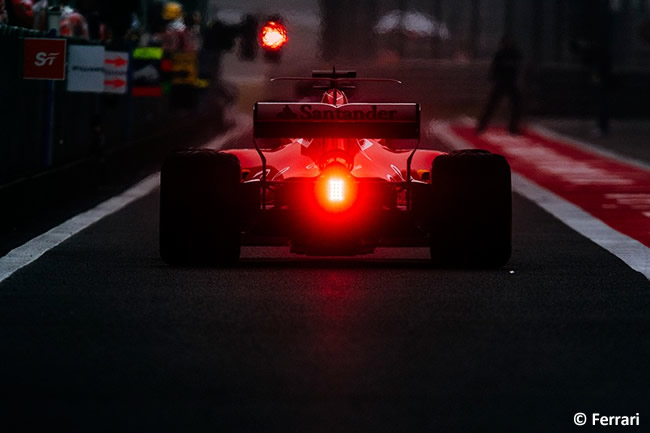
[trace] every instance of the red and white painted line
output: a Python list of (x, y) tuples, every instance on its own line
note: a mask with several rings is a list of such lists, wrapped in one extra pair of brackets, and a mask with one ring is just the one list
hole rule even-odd
[(537, 127), (530, 128), (524, 135), (512, 136), (504, 128), (492, 128), (480, 135), (475, 135), (473, 126), (466, 121), (455, 123), (432, 123), (428, 131), (453, 148), (480, 148), (506, 156), (513, 170), (513, 189), (536, 203), (569, 226), (617, 256), (650, 279), (650, 167), (639, 161), (631, 160)]

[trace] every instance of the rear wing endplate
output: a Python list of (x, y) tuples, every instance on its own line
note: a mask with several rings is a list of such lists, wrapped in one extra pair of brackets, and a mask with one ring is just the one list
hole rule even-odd
[(322, 103), (309, 103), (257, 102), (254, 109), (254, 138), (316, 138), (320, 137), (343, 138), (375, 138), (420, 139), (420, 105), (416, 103), (354, 103), (338, 106)]

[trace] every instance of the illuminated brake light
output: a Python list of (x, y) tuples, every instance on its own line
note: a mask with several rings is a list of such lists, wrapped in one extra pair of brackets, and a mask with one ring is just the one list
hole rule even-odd
[(288, 41), (287, 28), (282, 24), (274, 21), (270, 21), (265, 24), (260, 33), (261, 44), (263, 48), (270, 50), (278, 50), (284, 46)]
[(325, 169), (315, 184), (315, 193), (318, 204), (327, 212), (332, 213), (338, 213), (349, 210), (357, 201), (358, 187), (357, 183), (344, 166), (339, 164), (335, 164)]
[(344, 187), (345, 187), (343, 179), (336, 178), (332, 178), (328, 180), (328, 197), (329, 201), (334, 202), (342, 202), (344, 199)]

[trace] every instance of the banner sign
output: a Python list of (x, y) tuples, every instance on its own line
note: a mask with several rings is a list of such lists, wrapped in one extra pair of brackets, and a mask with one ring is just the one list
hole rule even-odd
[(122, 94), (126, 94), (128, 86), (128, 78), (129, 56), (128, 52), (112, 51), (105, 51), (104, 68), (105, 72), (104, 85), (104, 93)]
[(133, 58), (139, 60), (161, 60), (163, 56), (163, 49), (159, 47), (139, 47), (133, 50)]
[(93, 46), (73, 45), (69, 47), (68, 72), (67, 89), (71, 92), (85, 92), (102, 93), (104, 90), (104, 82), (105, 74), (104, 70), (105, 50), (104, 46)]
[(173, 73), (172, 84), (177, 85), (195, 85), (198, 79), (198, 74), (197, 55), (193, 52), (182, 52), (178, 53), (174, 53), (172, 58), (173, 66)]
[(65, 80), (66, 39), (56, 39), (24, 38), (24, 48), (23, 79), (49, 80)]
[(134, 50), (133, 55), (133, 63), (132, 68), (133, 72), (132, 95), (138, 97), (162, 97), (161, 73), (160, 69), (163, 52), (162, 48), (156, 47), (139, 47)]

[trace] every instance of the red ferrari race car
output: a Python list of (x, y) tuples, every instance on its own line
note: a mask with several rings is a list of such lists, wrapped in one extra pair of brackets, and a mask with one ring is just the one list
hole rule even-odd
[[(386, 79), (357, 79), (354, 71), (315, 71), (310, 78), (283, 77), (275, 80), (314, 80), (314, 88), (324, 89), (320, 102), (259, 102), (255, 104), (253, 134), (251, 148), (223, 150), (192, 149), (175, 152), (164, 161), (161, 177), (160, 246), (162, 259), (171, 264), (232, 264), (239, 259), (241, 245), (272, 246), (289, 245), (293, 253), (315, 256), (343, 256), (373, 253), (376, 247), (430, 247), (433, 265), (456, 267), (497, 267), (505, 264), (511, 255), (511, 191), (510, 168), (504, 157), (481, 150), (446, 152), (418, 149), (420, 134), (420, 106), (416, 103), (349, 103), (345, 91), (363, 81), (397, 81)], [(403, 149), (404, 140), (413, 140), (412, 149)]]

